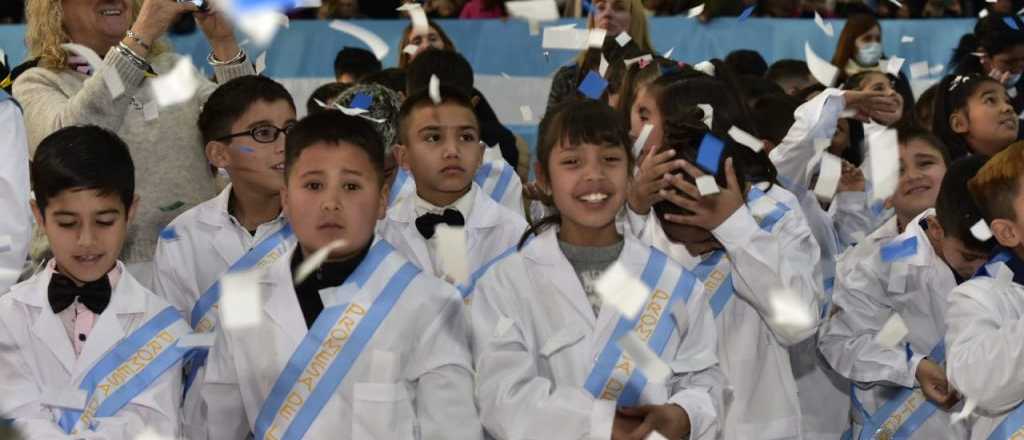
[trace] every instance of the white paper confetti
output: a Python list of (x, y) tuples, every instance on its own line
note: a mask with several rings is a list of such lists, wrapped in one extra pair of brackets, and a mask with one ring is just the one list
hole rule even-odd
[(643, 148), (651, 134), (654, 128), (653, 124), (645, 123), (632, 147), (632, 153), (635, 158), (639, 158)]
[(590, 31), (588, 37), (587, 46), (590, 48), (600, 49), (602, 48), (607, 34), (607, 30), (599, 28), (595, 28)]
[(442, 102), (442, 98), (440, 90), (440, 82), (439, 78), (435, 75), (431, 75), (428, 86), (429, 94), (432, 101), (435, 105), (440, 105)]
[(254, 66), (256, 74), (259, 75), (265, 71), (266, 67), (266, 58), (267, 52), (263, 51), (260, 55), (258, 55), (255, 61)]
[(823, 202), (831, 202), (837, 190), (842, 173), (842, 159), (825, 151), (821, 158), (821, 165), (818, 179), (813, 190), (818, 199)]
[(714, 109), (711, 104), (697, 104), (697, 107), (703, 111), (704, 117), (702, 121), (707, 127), (708, 129), (712, 129)]
[(115, 69), (111, 68), (103, 69), (104, 65), (102, 59), (91, 49), (85, 46), (73, 43), (66, 43), (61, 45), (62, 48), (69, 51), (78, 56), (84, 58), (86, 62), (91, 68), (93, 72), (105, 71), (102, 78), (108, 90), (111, 94), (112, 98), (116, 99), (124, 93), (125, 89), (123, 82)]
[(802, 300), (798, 294), (788, 289), (774, 290), (770, 292), (771, 321), (774, 328), (794, 339), (806, 333), (815, 326), (818, 312)]
[(302, 262), (295, 272), (294, 279), (295, 284), (299, 284), (322, 265), (324, 261), (328, 258), (330, 252), (346, 244), (346, 240), (336, 240), (316, 251)]
[(445, 273), (451, 277), (458, 284), (463, 284), (469, 279), (470, 271), (467, 259), (466, 231), (464, 227), (454, 227), (442, 224), (436, 227), (435, 231), (438, 247), (438, 251), (442, 267), (445, 268)]
[(872, 195), (874, 200), (885, 200), (895, 192), (899, 176), (899, 149), (896, 129), (889, 128), (872, 135), (868, 138), (872, 187)]
[(406, 12), (418, 8), (422, 8), (422, 5), (414, 1), (410, 1), (402, 4), (394, 10), (401, 12)]
[(554, 21), (560, 18), (558, 7), (555, 0), (521, 0), (519, 1), (509, 1), (504, 4), (506, 8), (509, 16), (512, 17), (536, 21)]
[(886, 65), (886, 72), (894, 76), (898, 76), (901, 68), (906, 59), (894, 56), (887, 60)]
[(975, 400), (968, 396), (965, 396), (965, 402), (961, 410), (950, 417), (950, 424), (954, 425), (963, 421), (967, 419), (974, 411), (977, 407), (977, 404)]
[(633, 331), (629, 331), (621, 336), (617, 342), (622, 349), (635, 363), (637, 368), (640, 369), (647, 378), (649, 383), (666, 383), (671, 375), (671, 370), (669, 366), (655, 354), (643, 340)]
[(627, 68), (632, 66), (632, 65), (637, 63), (641, 63), (641, 66), (647, 65), (644, 63), (649, 63), (653, 60), (653, 56), (648, 54), (638, 57), (627, 59), (624, 60), (624, 63)]
[(389, 47), (378, 35), (360, 26), (353, 24), (349, 21), (343, 20), (332, 20), (329, 26), (332, 29), (349, 35), (366, 44), (374, 54), (378, 60), (383, 60), (389, 52)]
[(569, 26), (557, 26), (544, 28), (542, 40), (542, 48), (547, 49), (581, 50), (587, 47), (590, 33), (584, 29), (576, 29), (573, 24)]
[(693, 18), (697, 17), (703, 13), (705, 9), (705, 4), (701, 4), (688, 10), (687, 15), (688, 18)]
[(143, 105), (143, 116), (145, 121), (151, 121), (157, 119), (159, 115), (159, 104), (155, 99), (148, 102)]
[(620, 47), (624, 47), (625, 46), (631, 41), (632, 41), (632, 37), (626, 32), (622, 31), (615, 39), (617, 43), (618, 43)]
[(908, 329), (900, 315), (894, 311), (877, 334), (874, 340), (881, 345), (889, 347), (894, 347), (899, 344), (902, 339), (908, 334)]
[(599, 75), (603, 78), (605, 77), (609, 64), (603, 53), (601, 55), (599, 67)]
[(0, 235), (0, 253), (10, 252), (12, 248), (12, 239), (10, 235)]
[(929, 74), (928, 61), (921, 61), (919, 62), (915, 62), (910, 65), (910, 70), (912, 79), (918, 79), (927, 77)]
[(897, 8), (902, 9), (903, 7), (902, 3), (897, 0), (887, 0), (897, 6)]
[(759, 139), (736, 126), (734, 126), (729, 129), (728, 134), (733, 140), (749, 148), (755, 152), (760, 152), (763, 147), (763, 142)]
[(906, 44), (913, 43), (915, 39), (913, 36), (905, 35), (904, 34), (901, 38), (901, 43)]
[(159, 75), (150, 82), (152, 94), (160, 107), (165, 107), (185, 102), (193, 97), (199, 85), (191, 59), (187, 57), (181, 57), (170, 71)]
[(426, 14), (422, 7), (412, 7), (408, 11), (412, 26), (412, 35), (426, 35), (429, 31), (429, 26)]
[(988, 241), (993, 236), (991, 231), (988, 225), (984, 219), (981, 219), (973, 225), (970, 229), (971, 234), (978, 240), (982, 242)]
[(204, 333), (190, 333), (180, 337), (177, 344), (179, 347), (188, 348), (198, 347), (207, 348), (212, 346), (214, 342), (216, 334), (212, 332), (208, 332)]
[(698, 191), (701, 196), (706, 196), (718, 194), (720, 190), (713, 176), (707, 175), (697, 176), (695, 180)]
[(419, 50), (419, 48), (417, 45), (409, 44), (410, 45), (406, 45), (403, 49), (403, 53), (407, 54), (411, 56), (415, 56)]
[(535, 36), (539, 35), (540, 31), (540, 21), (532, 19), (527, 20), (528, 25), (529, 35)]
[(668, 440), (668, 439), (655, 430), (652, 430), (649, 435), (644, 439), (646, 440)]
[(267, 47), (273, 40), (275, 35), (281, 27), (287, 27), (290, 25), (288, 17), (280, 12), (268, 9), (245, 13), (235, 18), (234, 22), (238, 29), (250, 37), (253, 43), (261, 47)]
[(984, 18), (987, 17), (989, 13), (988, 9), (983, 9), (978, 13), (978, 17), (980, 18)]
[(805, 42), (805, 60), (812, 76), (822, 84), (828, 87), (832, 86), (839, 72), (837, 67), (815, 54), (811, 48), (809, 42)]
[(663, 54), (663, 57), (667, 59), (671, 59), (671, 57), (674, 51), (674, 47), (672, 48), (671, 48)]
[(595, 283), (594, 287), (604, 304), (614, 306), (623, 315), (631, 319), (635, 317), (643, 306), (649, 294), (649, 288), (620, 263), (616, 262), (606, 270), (600, 276)]
[(258, 326), (262, 318), (261, 307), (262, 297), (260, 284), (261, 274), (259, 270), (245, 271), (225, 274), (220, 280), (221, 296), (220, 302), (221, 324), (230, 329), (240, 329)]
[(826, 35), (830, 37), (834, 37), (834, 29), (832, 23), (825, 23), (823, 19), (817, 11), (815, 11), (815, 16), (814, 18), (815, 22), (818, 26)]
[(524, 122), (533, 122), (533, 113), (531, 108), (527, 105), (520, 106), (520, 111)]
[(716, 74), (716, 70), (715, 65), (708, 61), (702, 61), (693, 66), (694, 70), (700, 71), (710, 76), (714, 77)]

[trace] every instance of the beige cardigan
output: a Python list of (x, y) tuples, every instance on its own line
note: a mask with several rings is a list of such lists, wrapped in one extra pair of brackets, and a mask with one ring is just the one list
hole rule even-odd
[[(135, 168), (135, 190), (140, 199), (134, 223), (130, 224), (122, 260), (128, 263), (146, 262), (152, 259), (160, 231), (174, 218), (191, 207), (215, 196), (216, 188), (205, 154), (197, 124), (201, 106), (217, 86), (196, 71), (201, 86), (189, 102), (159, 109), (157, 118), (146, 122), (141, 105), (154, 99), (149, 85), (152, 80), (113, 47), (104, 58), (104, 65), (90, 77), (69, 68), (58, 71), (38, 67), (29, 69), (15, 81), (13, 93), (24, 109), (30, 153), (34, 153), (35, 149), (46, 136), (63, 127), (88, 124), (101, 126), (117, 133), (129, 146)], [(214, 72), (220, 82), (255, 73), (252, 63), (243, 63), (238, 65), (215, 67)], [(125, 93), (114, 100), (102, 78), (104, 69), (115, 69), (125, 85)], [(149, 60), (157, 74), (169, 72), (181, 55), (166, 52)]]

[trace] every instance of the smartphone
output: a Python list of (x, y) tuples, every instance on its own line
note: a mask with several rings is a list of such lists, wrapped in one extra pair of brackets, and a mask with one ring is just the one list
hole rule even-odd
[(175, 0), (179, 3), (191, 3), (197, 6), (201, 11), (205, 11), (209, 10), (209, 5), (208, 0)]

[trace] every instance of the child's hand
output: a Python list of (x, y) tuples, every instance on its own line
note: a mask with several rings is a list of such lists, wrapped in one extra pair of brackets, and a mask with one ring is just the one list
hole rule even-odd
[(842, 168), (842, 172), (838, 186), (837, 192), (864, 192), (866, 188), (866, 182), (862, 170), (847, 161), (843, 161)]
[(1006, 71), (1005, 72), (995, 68), (994, 68), (989, 72), (989, 76), (997, 81), (1007, 87), (1013, 86), (1013, 84), (1008, 84), (1011, 73), (1012, 72)]
[(947, 380), (943, 367), (931, 360), (926, 358), (919, 363), (916, 372), (916, 378), (921, 387), (922, 391), (928, 400), (945, 409), (949, 409), (956, 405), (960, 397), (956, 391), (951, 387)]
[[(719, 226), (744, 204), (743, 188), (739, 185), (735, 172), (732, 158), (728, 158), (725, 162), (725, 167), (727, 186), (720, 189), (719, 194), (701, 196), (695, 185), (685, 181), (680, 175), (672, 176), (671, 184), (679, 191), (661, 190), (661, 196), (672, 203), (694, 213), (690, 215), (667, 214), (665, 220), (678, 224), (694, 226), (711, 231)], [(687, 173), (696, 178), (705, 174), (695, 166), (684, 161), (682, 166)]]
[(903, 103), (902, 96), (894, 91), (885, 97), (879, 100), (873, 102), (869, 115), (872, 120), (887, 126), (891, 126), (900, 120), (903, 114)]
[(842, 93), (846, 104), (844, 108), (858, 111), (854, 118), (862, 122), (867, 122), (873, 108), (881, 102), (887, 97), (886, 93), (877, 91), (867, 91), (849, 90)]
[(647, 153), (642, 156), (638, 168), (638, 173), (634, 178), (634, 182), (629, 191), (628, 198), (629, 208), (638, 214), (645, 215), (650, 211), (651, 206), (661, 200), (658, 193), (671, 185), (666, 176), (672, 171), (682, 168), (682, 161), (674, 161), (675, 153), (672, 149), (656, 153), (656, 147), (651, 147)]
[(646, 405), (630, 408), (621, 408), (621, 413), (629, 416), (642, 417), (644, 422), (625, 438), (631, 440), (644, 440), (652, 431), (656, 431), (666, 438), (674, 440), (688, 438), (691, 428), (689, 416), (683, 408), (675, 404), (670, 403), (659, 405)]

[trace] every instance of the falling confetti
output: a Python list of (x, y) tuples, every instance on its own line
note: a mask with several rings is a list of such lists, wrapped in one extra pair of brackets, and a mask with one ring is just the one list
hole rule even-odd
[(634, 360), (638, 369), (644, 373), (650, 383), (666, 383), (671, 375), (671, 370), (669, 366), (655, 354), (641, 338), (633, 331), (629, 331), (621, 336), (618, 340), (618, 344), (627, 355)]
[(981, 242), (985, 242), (992, 238), (993, 235), (987, 223), (983, 218), (970, 227), (970, 232), (975, 238)]
[(195, 69), (189, 57), (181, 57), (170, 71), (151, 80), (151, 91), (160, 107), (166, 107), (188, 101), (194, 96), (199, 84), (195, 73)]
[(331, 251), (344, 246), (348, 242), (339, 239), (331, 242), (325, 246), (319, 249), (303, 261), (299, 266), (295, 272), (294, 279), (295, 284), (300, 284), (311, 274), (319, 268), (328, 257)]
[(815, 10), (815, 16), (814, 18), (815, 22), (818, 26), (826, 35), (830, 37), (834, 37), (834, 29), (832, 23), (825, 23), (823, 19), (819, 13)]
[(632, 151), (634, 157), (639, 157), (642, 150), (653, 130), (654, 126), (649, 123), (645, 123), (640, 132), (636, 140), (633, 145)]
[(467, 259), (466, 230), (462, 227), (454, 227), (442, 224), (437, 226), (435, 234), (438, 245), (438, 252), (442, 265), (445, 269), (445, 272), (454, 280), (456, 284), (463, 284), (469, 279), (470, 271)]
[(763, 142), (759, 139), (736, 126), (734, 126), (729, 129), (728, 134), (733, 140), (749, 148), (755, 152), (760, 152), (763, 147)]
[(632, 320), (639, 313), (649, 295), (649, 288), (619, 262), (615, 262), (606, 270), (602, 274), (597, 280), (594, 287), (604, 303), (614, 306), (622, 315)]
[(378, 35), (360, 26), (353, 24), (349, 21), (343, 20), (332, 20), (329, 26), (332, 29), (349, 35), (366, 44), (374, 54), (378, 60), (383, 60), (389, 52), (389, 47)]
[(904, 337), (908, 334), (908, 330), (901, 316), (894, 312), (888, 319), (879, 331), (874, 340), (881, 345), (889, 347), (896, 347)]
[(822, 152), (819, 176), (815, 186), (813, 190), (818, 199), (823, 202), (831, 202), (837, 190), (842, 173), (842, 159), (827, 152)]
[(260, 270), (251, 270), (242, 272), (230, 272), (224, 275), (220, 281), (221, 296), (220, 301), (220, 308), (221, 322), (224, 327), (230, 329), (241, 329), (254, 327), (259, 325), (262, 319), (261, 306), (262, 297), (260, 284), (261, 274)]
[(819, 57), (811, 48), (809, 42), (805, 42), (805, 60), (811, 73), (814, 78), (827, 87), (831, 87), (834, 83), (839, 73), (838, 68), (833, 65), (829, 62)]
[(442, 102), (442, 98), (440, 88), (440, 82), (439, 78), (435, 75), (431, 75), (428, 86), (429, 94), (432, 101), (435, 105), (440, 105)]
[(703, 13), (705, 9), (705, 4), (701, 4), (688, 10), (687, 15), (688, 18), (693, 18), (697, 17)]
[(695, 180), (698, 191), (698, 193), (702, 196), (714, 195), (720, 193), (720, 189), (717, 184), (713, 176), (707, 175), (697, 176)]

